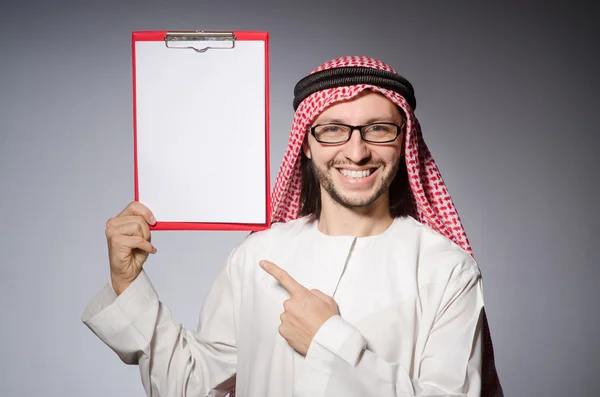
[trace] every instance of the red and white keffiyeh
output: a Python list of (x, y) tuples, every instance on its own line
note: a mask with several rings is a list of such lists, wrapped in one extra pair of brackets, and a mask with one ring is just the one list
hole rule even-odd
[[(417, 220), (450, 239), (472, 255), (472, 250), (459, 216), (435, 162), (423, 139), (421, 128), (412, 108), (401, 94), (391, 90), (368, 84), (358, 84), (325, 89), (311, 94), (301, 102), (295, 113), (287, 149), (277, 176), (272, 195), (272, 222), (286, 222), (297, 218), (300, 209), (301, 173), (301, 146), (310, 125), (326, 108), (338, 102), (352, 98), (366, 89), (381, 93), (403, 110), (406, 118), (405, 149), (404, 157), (413, 199), (413, 215)], [(486, 318), (483, 312), (484, 344), (482, 397), (499, 397), (503, 395), (494, 362), (493, 347)], [(379, 60), (364, 56), (349, 56), (330, 60), (314, 70), (309, 74), (340, 67), (367, 67), (397, 73), (393, 68)]]
[[(406, 116), (405, 153), (406, 166), (415, 206), (413, 212), (419, 221), (446, 236), (471, 254), (471, 248), (457, 212), (442, 179), (436, 164), (423, 140), (420, 125), (407, 101), (399, 93), (372, 85), (360, 84), (351, 86), (332, 88), (317, 92), (306, 98), (299, 106), (295, 114), (287, 149), (277, 177), (272, 195), (272, 222), (285, 222), (298, 218), (301, 185), (300, 156), (301, 145), (312, 121), (330, 105), (354, 97), (364, 90), (369, 89), (381, 93), (401, 108)], [(335, 58), (310, 73), (332, 68), (354, 66), (370, 67), (396, 73), (391, 67), (378, 60), (362, 56)]]

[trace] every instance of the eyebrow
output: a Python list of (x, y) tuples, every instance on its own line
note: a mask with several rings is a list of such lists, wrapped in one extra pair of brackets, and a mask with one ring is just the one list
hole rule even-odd
[[(397, 123), (391, 115), (381, 115), (383, 116), (369, 118), (363, 123), (361, 124), (368, 124), (378, 122), (380, 122)], [(327, 124), (331, 123), (342, 124), (347, 124), (347, 123), (340, 119), (336, 118), (324, 118), (320, 120), (318, 120), (318, 124)]]

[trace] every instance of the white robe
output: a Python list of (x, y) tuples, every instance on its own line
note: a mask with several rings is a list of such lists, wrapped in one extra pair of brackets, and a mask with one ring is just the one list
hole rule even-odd
[[(397, 218), (383, 234), (360, 238), (326, 235), (318, 230), (316, 222), (304, 217), (248, 236), (227, 258), (203, 303), (197, 331), (189, 330), (173, 322), (169, 309), (162, 304), (145, 271), (118, 297), (109, 283), (91, 300), (81, 320), (126, 363), (139, 365), (142, 382), (148, 396), (221, 396), (230, 382), (237, 382), (236, 397), (407, 396), (479, 396), (481, 380), (482, 309), (484, 305), (480, 272), (476, 261), (456, 244), (410, 217)], [(310, 289), (317, 289), (335, 298), (341, 315), (330, 318), (316, 334), (305, 357), (295, 352), (278, 332), (284, 300), (289, 298), (288, 292), (258, 265), (263, 258), (271, 261), (284, 269), (301, 284)]]

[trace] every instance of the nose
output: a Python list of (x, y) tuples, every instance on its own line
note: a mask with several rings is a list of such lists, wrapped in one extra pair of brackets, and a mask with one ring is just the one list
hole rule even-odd
[(355, 163), (360, 163), (365, 161), (370, 155), (370, 151), (368, 146), (366, 142), (361, 137), (359, 129), (354, 129), (351, 133), (350, 140), (344, 144), (343, 151), (344, 156), (349, 160)]

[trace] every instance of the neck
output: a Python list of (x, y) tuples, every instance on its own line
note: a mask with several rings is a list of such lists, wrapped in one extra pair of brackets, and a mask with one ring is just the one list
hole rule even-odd
[(389, 210), (389, 196), (386, 194), (382, 195), (374, 204), (368, 207), (358, 208), (347, 208), (332, 200), (327, 193), (322, 193), (321, 201), (322, 205), (318, 225), (319, 230), (323, 233), (328, 235), (337, 236), (345, 235), (346, 236), (363, 237), (376, 235), (384, 232), (393, 223), (393, 218)]

